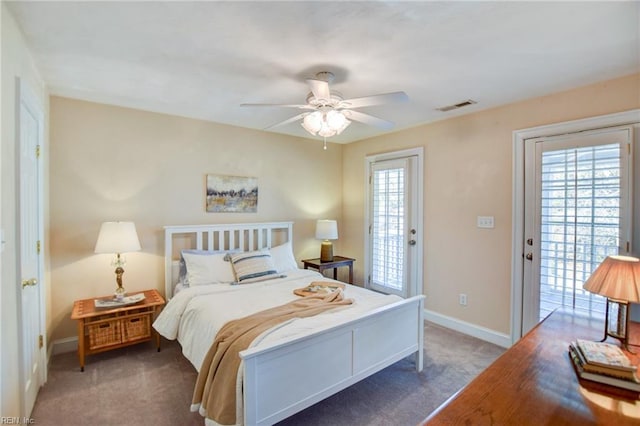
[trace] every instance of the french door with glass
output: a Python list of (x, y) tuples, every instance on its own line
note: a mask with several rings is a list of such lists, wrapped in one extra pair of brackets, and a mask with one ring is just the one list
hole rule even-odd
[(422, 293), (418, 283), (418, 255), (421, 245), (419, 229), (419, 178), (419, 155), (409, 155), (373, 161), (369, 165), (369, 185), (366, 287), (380, 292), (407, 297)]
[(632, 134), (632, 127), (619, 127), (527, 140), (525, 144), (525, 238), (523, 251), (525, 255), (522, 318), (523, 335), (556, 308), (566, 306), (592, 316), (604, 316), (606, 299), (584, 290), (581, 286), (607, 255), (628, 253), (631, 236), (631, 216), (630, 157)]

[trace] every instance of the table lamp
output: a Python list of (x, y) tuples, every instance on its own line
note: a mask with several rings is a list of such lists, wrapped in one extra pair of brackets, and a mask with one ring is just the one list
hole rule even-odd
[(334, 240), (338, 238), (337, 220), (317, 220), (315, 238), (322, 240), (320, 260), (322, 262), (328, 262), (333, 261), (333, 248), (330, 240)]
[(134, 222), (104, 222), (101, 226), (95, 248), (95, 253), (107, 253), (116, 254), (116, 258), (112, 261), (111, 265), (116, 267), (115, 271), (117, 286), (115, 293), (115, 298), (121, 301), (125, 294), (125, 290), (122, 284), (122, 276), (124, 272), (123, 266), (126, 264), (126, 259), (120, 254), (128, 252), (139, 251), (141, 248)]
[[(640, 303), (640, 259), (633, 257), (616, 255), (607, 257), (596, 269), (584, 284), (584, 289), (607, 298), (605, 314), (605, 329), (603, 341), (610, 336), (620, 340), (625, 349), (629, 350), (628, 341), (629, 303)], [(617, 310), (617, 315), (610, 315), (611, 310)], [(613, 322), (614, 318), (616, 322), (614, 326), (609, 321)]]

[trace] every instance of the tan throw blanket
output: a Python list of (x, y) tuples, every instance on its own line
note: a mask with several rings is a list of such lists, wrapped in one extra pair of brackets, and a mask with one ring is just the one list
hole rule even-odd
[(267, 330), (279, 324), (294, 318), (310, 317), (336, 307), (352, 304), (353, 299), (344, 299), (342, 290), (325, 295), (309, 296), (280, 306), (262, 311), (246, 317), (230, 321), (221, 328), (215, 339), (204, 360), (199, 373), (192, 400), (192, 411), (199, 410), (200, 414), (220, 425), (231, 425), (236, 424), (236, 381), (241, 360), (238, 353), (249, 347), (253, 340)]

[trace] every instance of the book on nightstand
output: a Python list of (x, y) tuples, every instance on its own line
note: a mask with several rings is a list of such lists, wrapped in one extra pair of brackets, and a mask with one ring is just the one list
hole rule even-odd
[(625, 373), (618, 369), (601, 369), (595, 370), (593, 365), (586, 361), (578, 346), (573, 343), (569, 345), (569, 352), (570, 358), (578, 376), (583, 379), (601, 383), (636, 392), (640, 392), (640, 382), (636, 376), (635, 371), (631, 370)]

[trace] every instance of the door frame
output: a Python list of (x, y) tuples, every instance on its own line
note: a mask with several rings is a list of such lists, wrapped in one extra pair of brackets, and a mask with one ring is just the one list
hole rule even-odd
[[(511, 276), (511, 344), (517, 342), (521, 338), (523, 301), (524, 265), (524, 254), (523, 249), (525, 236), (525, 224), (524, 219), (525, 197), (524, 185), (525, 181), (525, 142), (529, 139), (554, 136), (601, 128), (629, 125), (640, 123), (640, 108), (629, 111), (546, 125), (513, 131), (512, 171), (513, 169), (512, 192), (512, 253)], [(632, 218), (637, 217), (638, 213), (632, 209)], [(635, 200), (633, 204), (637, 205), (639, 200)], [(637, 191), (636, 187), (631, 191)]]
[(363, 228), (364, 234), (364, 257), (365, 287), (367, 279), (366, 275), (369, 271), (370, 261), (369, 257), (370, 247), (369, 225), (371, 219), (369, 210), (371, 199), (369, 184), (369, 175), (372, 163), (380, 161), (399, 159), (411, 156), (417, 156), (416, 175), (416, 179), (419, 187), (411, 191), (415, 193), (417, 206), (415, 210), (417, 216), (415, 219), (417, 240), (417, 244), (414, 246), (415, 250), (416, 261), (410, 267), (410, 272), (414, 277), (413, 289), (408, 289), (408, 297), (419, 295), (424, 293), (423, 273), (423, 249), (424, 243), (423, 218), (424, 204), (423, 206), (424, 190), (424, 147), (417, 147), (403, 150), (369, 155), (365, 156), (364, 184), (365, 191), (364, 209), (365, 207)]
[[(20, 136), (20, 109), (23, 104), (38, 120), (38, 143), (40, 147), (39, 159), (37, 163), (38, 183), (38, 209), (37, 213), (38, 233), (38, 238), (41, 244), (41, 250), (38, 260), (38, 281), (39, 325), (39, 332), (43, 340), (43, 344), (39, 351), (40, 370), (38, 388), (46, 383), (48, 371), (47, 366), (46, 306), (44, 282), (44, 253), (46, 245), (44, 239), (44, 177), (43, 173), (44, 143), (44, 114), (42, 106), (27, 82), (16, 76), (16, 137), (15, 141), (17, 154), (15, 159), (16, 181), (16, 264), (17, 277), (21, 277), (22, 266), (21, 250), (22, 240), (20, 233), (22, 216), (21, 204), (21, 161), (20, 152), (22, 140)], [(18, 299), (18, 326), (19, 350), (22, 355), (24, 348), (23, 343), (22, 297), (21, 278), (16, 280)], [(22, 386), (25, 382), (23, 363), (25, 357), (21, 356), (19, 362), (19, 381), (21, 388), (21, 409), (25, 411), (26, 416), (30, 415), (26, 410), (26, 401)]]

